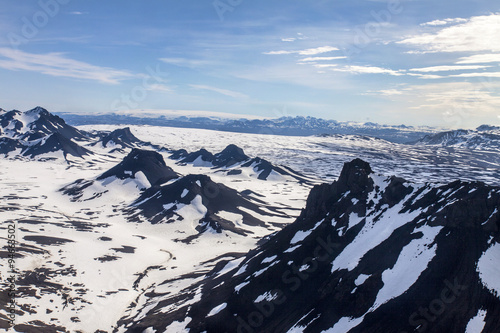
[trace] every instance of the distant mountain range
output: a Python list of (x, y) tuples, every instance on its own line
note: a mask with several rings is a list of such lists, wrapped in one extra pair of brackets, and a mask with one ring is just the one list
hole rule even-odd
[(351, 134), (372, 136), (398, 143), (404, 143), (417, 140), (425, 135), (437, 132), (440, 129), (429, 127), (416, 127), (401, 125), (397, 126), (383, 125), (370, 122), (363, 123), (349, 122), (342, 122), (312, 117), (282, 117), (274, 119), (227, 119), (219, 117), (199, 116), (194, 115), (190, 116), (142, 116), (138, 114), (86, 114), (58, 113), (74, 126), (96, 124), (133, 125), (148, 125), (207, 129), (222, 131), (228, 131), (246, 133), (300, 136), (327, 134)]
[(483, 125), (474, 130), (458, 130), (441, 132), (427, 135), (419, 140), (415, 142), (415, 144), (440, 146), (447, 147), (456, 147), (481, 150), (496, 150), (500, 149), (500, 127), (487, 125)]

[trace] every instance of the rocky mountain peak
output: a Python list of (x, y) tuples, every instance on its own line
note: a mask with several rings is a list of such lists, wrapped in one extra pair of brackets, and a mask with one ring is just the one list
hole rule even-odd
[(250, 158), (244, 153), (243, 149), (233, 144), (230, 144), (221, 152), (214, 155), (214, 160), (213, 162), (214, 166), (230, 166), (236, 164), (236, 163), (245, 161)]
[(97, 178), (98, 180), (113, 176), (122, 179), (129, 178), (133, 178), (137, 172), (143, 172), (151, 185), (154, 185), (177, 177), (177, 175), (171, 168), (166, 165), (162, 155), (157, 152), (134, 148), (119, 164), (107, 171)]
[(34, 108), (25, 112), (28, 114), (35, 114), (44, 115), (48, 115), (50, 114), (45, 108), (38, 106)]
[(368, 187), (374, 183), (369, 179), (369, 175), (373, 172), (369, 164), (358, 158), (344, 164), (344, 165), (339, 178), (337, 182), (340, 187), (344, 190), (345, 189), (350, 190), (354, 193), (358, 193), (364, 190)]
[(124, 147), (132, 147), (136, 143), (142, 142), (137, 137), (133, 135), (129, 127), (124, 127), (126, 128), (117, 129), (113, 131), (107, 135), (102, 139), (102, 144), (105, 148), (109, 143), (113, 143)]

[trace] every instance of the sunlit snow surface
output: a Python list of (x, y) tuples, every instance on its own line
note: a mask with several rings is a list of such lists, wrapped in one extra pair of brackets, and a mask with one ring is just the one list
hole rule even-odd
[[(232, 143), (240, 147), (250, 156), (258, 156), (272, 162), (290, 167), (297, 171), (329, 181), (336, 180), (344, 163), (355, 158), (360, 158), (370, 163), (375, 173), (398, 176), (417, 183), (430, 182), (448, 183), (457, 179), (474, 181), (478, 180), (491, 184), (500, 185), (500, 153), (488, 150), (418, 145), (395, 144), (381, 139), (353, 135), (315, 136), (302, 137), (221, 132), (208, 130), (145, 126), (130, 126), (134, 135), (144, 141), (148, 141), (174, 150), (183, 148), (190, 152), (203, 148), (214, 153), (220, 151)], [(79, 126), (82, 130), (113, 130), (124, 126), (106, 125)]]
[[(167, 164), (180, 174), (207, 174), (214, 180), (239, 191), (250, 190), (263, 196), (260, 200), (283, 209), (290, 217), (271, 219), (276, 225), (271, 229), (254, 227), (249, 237), (228, 232), (205, 234), (189, 244), (177, 240), (199, 233), (195, 229), (204, 210), (198, 199), (181, 210), (186, 221), (167, 224), (132, 223), (127, 221), (122, 209), (130, 205), (142, 188), (151, 185), (141, 176), (133, 182), (111, 181), (105, 184), (96, 184), (95, 191), (110, 190), (94, 200), (74, 202), (57, 190), (79, 179), (93, 179), (121, 161), (128, 151), (110, 153), (110, 149), (94, 147), (95, 156), (82, 161), (76, 159), (70, 167), (62, 158), (45, 162), (0, 158), (0, 221), (16, 223), (19, 258), (15, 262), (27, 289), (17, 303), (25, 310), (17, 319), (18, 324), (36, 320), (73, 331), (94, 332), (98, 330), (111, 331), (118, 320), (124, 316), (139, 317), (156, 305), (148, 303), (144, 290), (174, 294), (196, 281), (213, 268), (220, 258), (234, 259), (226, 253), (245, 253), (256, 246), (257, 241), (295, 219), (304, 205), (311, 186), (275, 176), (267, 181), (256, 180), (251, 170), (228, 177), (205, 165), (177, 165), (167, 152), (161, 152)], [(400, 145), (381, 140), (347, 136), (323, 137), (292, 137), (234, 133), (203, 130), (141, 126), (131, 126), (132, 133), (142, 140), (174, 150), (183, 148), (190, 152), (205, 148), (215, 154), (231, 143), (238, 145), (251, 157), (259, 156), (277, 164), (288, 166), (322, 182), (331, 182), (337, 178), (344, 163), (358, 157), (368, 161), (376, 173), (400, 176), (418, 183), (432, 181), (445, 183), (457, 179), (482, 180), (491, 184), (500, 184), (498, 169), (499, 155), (491, 152)], [(490, 290), (500, 290), (488, 278), (496, 271), (489, 262), (492, 257), (497, 258), (498, 249), (491, 247), (477, 267), (484, 283)], [(428, 246), (438, 230), (424, 230), (426, 236), (408, 245), (408, 252)], [(339, 332), (356, 325), (356, 319), (344, 318), (331, 330)], [(380, 304), (397, 295), (400, 290), (380, 292), (377, 299)], [(241, 215), (228, 212), (219, 212), (220, 217), (232, 220), (237, 226), (241, 221)], [(80, 126), (84, 130), (113, 130), (121, 126)], [(184, 322), (174, 322), (169, 329), (181, 331), (192, 319), (186, 318)], [(344, 262), (340, 256), (334, 266), (349, 268), (358, 262)], [(404, 251), (393, 270), (404, 269), (405, 255)], [(350, 249), (357, 259), (362, 254), (354, 242)], [(381, 239), (369, 238), (379, 243), (385, 237), (382, 229), (376, 236)], [(422, 271), (427, 262), (412, 262)], [(298, 234), (293, 245), (305, 238), (307, 234)], [(2, 225), (2, 239), (7, 237), (7, 227)], [(384, 281), (391, 279), (391, 270), (384, 274)], [(427, 249), (426, 256), (433, 257), (433, 247)], [(6, 276), (6, 266), (1, 266), (2, 279)], [(127, 308), (134, 302), (139, 305), (136, 310)], [(401, 222), (395, 221), (388, 228), (396, 228)], [(167, 280), (173, 280), (165, 285), (156, 285)], [(226, 272), (236, 265), (230, 262)], [(236, 291), (246, 287), (241, 283)], [(213, 311), (223, 309), (222, 304)]]

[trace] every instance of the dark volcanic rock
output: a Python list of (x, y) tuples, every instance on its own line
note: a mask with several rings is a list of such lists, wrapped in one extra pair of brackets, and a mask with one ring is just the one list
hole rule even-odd
[(211, 163), (214, 159), (214, 155), (203, 148), (195, 152), (187, 154), (179, 163), (192, 163), (196, 161), (206, 162), (210, 162)]
[(245, 210), (251, 210), (263, 215), (272, 215), (262, 210), (260, 206), (251, 201), (243, 194), (222, 184), (213, 182), (207, 175), (187, 175), (172, 183), (159, 187), (154, 187), (144, 192), (132, 206), (130, 211), (131, 219), (136, 219), (138, 215), (146, 217), (151, 223), (172, 222), (184, 219), (177, 214), (177, 210), (180, 206), (196, 204), (200, 208), (206, 209), (206, 213), (201, 217), (197, 230), (201, 233), (209, 228), (220, 233), (223, 229), (241, 234), (245, 234), (244, 230), (238, 227), (232, 222), (217, 216), (218, 212), (225, 211), (242, 215), (244, 224), (252, 226), (266, 226), (266, 223), (256, 218)]
[(11, 139), (6, 137), (2, 137), (1, 139), (0, 137), (0, 154), (7, 154), (18, 149), (23, 148), (23, 145), (17, 140)]
[[(2, 114), (0, 114), (0, 126), (1, 126), (3, 130), (1, 131), (4, 133), (8, 131), (12, 133), (18, 134), (21, 129), (22, 129), (24, 125), (19, 119), (15, 119), (23, 113), (17, 110), (13, 110)], [(9, 128), (8, 130), (5, 128)]]
[[(145, 183), (142, 179), (136, 184), (139, 190), (144, 190), (149, 187), (159, 185), (170, 180), (178, 177), (178, 174), (165, 164), (163, 157), (159, 153), (152, 151), (138, 149), (134, 148), (121, 162), (101, 175), (94, 179), (87, 180), (83, 179), (79, 179), (63, 187), (59, 190), (64, 194), (69, 196), (71, 201), (89, 201), (100, 197), (111, 190), (105, 186), (116, 179), (126, 180), (127, 179), (137, 179), (137, 172), (142, 172), (149, 184)], [(100, 182), (100, 190), (90, 189), (96, 182)]]
[(255, 157), (242, 164), (241, 167), (251, 167), (260, 174), (256, 177), (261, 180), (267, 180), (271, 173), (273, 171), (280, 175), (285, 176), (289, 176), (296, 179), (300, 183), (310, 183), (310, 180), (302, 174), (290, 168), (283, 166), (275, 166), (270, 162), (264, 159), (257, 157)]
[(45, 108), (37, 107), (24, 113), (28, 116), (37, 119), (28, 125), (30, 129), (26, 134), (23, 134), (22, 138), (30, 141), (38, 139), (57, 132), (66, 139), (89, 140), (84, 133), (69, 125), (60, 117), (49, 112)]
[(127, 128), (117, 129), (105, 136), (101, 140), (101, 142), (104, 147), (106, 147), (110, 144), (114, 144), (122, 147), (123, 148), (129, 148), (134, 147), (138, 144), (144, 143), (132, 134), (129, 127), (125, 127)]
[(416, 185), (396, 177), (383, 177), (373, 174), (369, 165), (359, 159), (345, 164), (338, 182), (314, 186), (308, 198), (306, 207), (295, 222), (269, 238), (233, 269), (219, 273), (223, 265), (217, 267), (201, 281), (170, 297), (162, 296), (147, 303), (156, 305), (149, 309), (144, 317), (123, 318), (117, 325), (126, 325), (129, 332), (140, 332), (149, 327), (164, 332), (174, 321), (181, 322), (190, 317), (186, 327), (191, 332), (324, 332), (465, 332), (467, 325), (480, 311), (484, 311), (484, 333), (500, 332), (500, 298), (491, 281), (498, 278), (498, 270), (492, 260), (497, 260), (500, 237), (500, 188), (478, 183), (455, 182), (444, 186)]
[(203, 148), (193, 153), (189, 153), (183, 149), (175, 151), (171, 154), (170, 158), (176, 160), (180, 159), (179, 164), (197, 163), (197, 165), (210, 166), (214, 168), (226, 168), (230, 169), (227, 173), (228, 176), (242, 174), (241, 168), (253, 168), (258, 174), (257, 178), (261, 180), (267, 180), (273, 170), (278, 175), (294, 177), (300, 183), (311, 183), (311, 180), (302, 174), (284, 166), (275, 166), (270, 162), (259, 157), (251, 158), (244, 153), (243, 149), (231, 143), (222, 151), (214, 155)]
[(180, 150), (173, 151), (169, 157), (170, 159), (174, 159), (175, 160), (183, 158), (187, 156), (188, 154), (188, 152), (184, 149), (178, 149)]
[(87, 149), (77, 144), (58, 132), (55, 132), (47, 137), (42, 139), (37, 143), (31, 146), (26, 147), (22, 152), (22, 156), (28, 156), (32, 158), (44, 154), (60, 151), (64, 154), (65, 158), (68, 154), (80, 158), (86, 155), (92, 155), (93, 153)]
[(243, 149), (233, 144), (230, 144), (221, 152), (214, 155), (213, 165), (217, 167), (228, 167), (240, 162), (248, 160), (250, 158), (244, 154)]
[(68, 155), (81, 158), (92, 153), (88, 150), (76, 142), (79, 141), (89, 141), (90, 139), (86, 134), (71, 126), (67, 125), (63, 119), (55, 115), (40, 107), (37, 107), (24, 113), (16, 110), (0, 113), (0, 135), (5, 136), (1, 138), (0, 149), (0, 153), (6, 154), (20, 148), (22, 149), (20, 155), (27, 156), (32, 158), (44, 154), (61, 151), (66, 159)]
[(229, 167), (241, 162), (248, 160), (250, 158), (244, 154), (243, 150), (234, 144), (230, 144), (222, 151), (214, 155), (203, 148), (195, 152), (189, 154), (183, 149), (174, 152), (171, 156), (172, 159), (177, 159), (182, 158), (181, 163), (192, 163), (196, 161), (211, 163), (213, 167)]
[(143, 150), (134, 148), (119, 164), (107, 171), (97, 178), (98, 181), (109, 177), (114, 176), (120, 179), (133, 178), (138, 171), (143, 172), (151, 185), (154, 185), (158, 183), (162, 183), (174, 178), (178, 178), (178, 174), (166, 165), (162, 155), (153, 151)]

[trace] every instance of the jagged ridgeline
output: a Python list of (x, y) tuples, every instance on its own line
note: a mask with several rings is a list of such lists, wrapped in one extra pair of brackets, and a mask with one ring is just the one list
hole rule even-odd
[(238, 260), (222, 262), (202, 280), (185, 289), (179, 295), (156, 294), (152, 288), (149, 301), (136, 310), (137, 316), (123, 317), (118, 326), (129, 332), (157, 331), (226, 332), (474, 332), (474, 325), (484, 325), (484, 332), (500, 332), (500, 286), (494, 268), (500, 260), (500, 188), (488, 186), (479, 182), (453, 182), (443, 186), (417, 185), (396, 177), (384, 177), (374, 174), (369, 163), (357, 159), (345, 164), (338, 181), (315, 186), (308, 197), (306, 207), (295, 222), (268, 238), (265, 243)]

